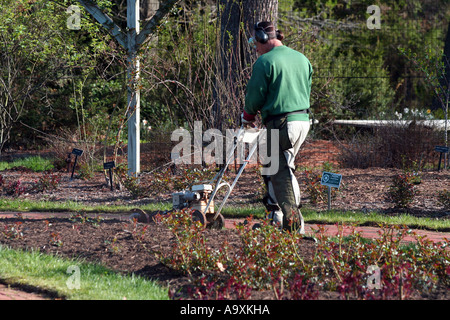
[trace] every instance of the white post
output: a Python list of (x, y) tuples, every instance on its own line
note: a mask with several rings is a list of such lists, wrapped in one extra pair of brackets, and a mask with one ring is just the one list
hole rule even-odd
[(137, 44), (136, 40), (139, 33), (139, 0), (127, 0), (127, 14), (128, 40), (127, 44), (128, 58), (127, 79), (128, 89), (127, 101), (129, 109), (128, 128), (128, 174), (137, 176), (140, 171), (140, 93), (138, 79), (139, 81), (139, 59), (137, 55), (138, 44)]
[(113, 36), (114, 36), (120, 45), (126, 49), (128, 54), (127, 81), (128, 90), (127, 107), (129, 107), (128, 132), (128, 173), (137, 176), (140, 171), (140, 107), (139, 72), (139, 60), (137, 54), (139, 48), (149, 37), (156, 29), (159, 24), (179, 0), (165, 0), (151, 19), (145, 22), (141, 33), (139, 26), (139, 8), (139, 0), (127, 0), (127, 22), (128, 32), (125, 34), (114, 22), (110, 17), (103, 13), (94, 0), (78, 0), (89, 13), (93, 15), (96, 20)]

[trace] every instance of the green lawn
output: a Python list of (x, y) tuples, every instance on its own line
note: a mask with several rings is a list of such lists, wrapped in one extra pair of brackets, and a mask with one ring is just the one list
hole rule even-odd
[(59, 258), (34, 251), (13, 250), (0, 245), (0, 278), (5, 280), (9, 283), (20, 284), (25, 284), (55, 292), (60, 297), (71, 300), (168, 300), (168, 290), (151, 281), (133, 275), (129, 276), (123, 275), (97, 264)]
[(18, 159), (11, 162), (3, 161), (0, 162), (0, 171), (18, 167), (24, 167), (32, 170), (36, 172), (39, 172), (53, 169), (53, 160), (40, 157), (41, 156), (32, 156), (22, 159)]

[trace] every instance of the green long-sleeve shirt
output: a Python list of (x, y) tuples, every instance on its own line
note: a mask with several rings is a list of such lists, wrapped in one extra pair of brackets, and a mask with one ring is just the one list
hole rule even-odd
[[(255, 115), (260, 111), (264, 123), (268, 115), (276, 115), (289, 112), (306, 109), (310, 107), (310, 98), (312, 75), (313, 71), (310, 62), (302, 53), (285, 46), (278, 46), (259, 57), (253, 66), (252, 75), (247, 85), (244, 109), (246, 113)], [(303, 121), (309, 121), (309, 115), (306, 113), (289, 115), (288, 121), (300, 120)]]

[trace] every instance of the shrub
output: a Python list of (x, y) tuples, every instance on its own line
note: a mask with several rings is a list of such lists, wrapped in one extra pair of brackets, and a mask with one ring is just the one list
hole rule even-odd
[(193, 272), (210, 268), (215, 264), (216, 259), (211, 256), (211, 252), (206, 243), (203, 231), (204, 227), (201, 223), (192, 219), (192, 213), (190, 209), (183, 209), (180, 211), (174, 211), (162, 217), (162, 221), (175, 236), (170, 254), (160, 257), (163, 263), (190, 276)]
[(414, 199), (416, 192), (415, 186), (413, 182), (414, 175), (410, 173), (404, 173), (402, 174), (396, 174), (393, 178), (387, 194), (390, 201), (392, 201), (397, 207), (402, 208), (407, 208)]
[(177, 167), (177, 174), (172, 177), (173, 190), (184, 190), (195, 184), (200, 183), (211, 180), (214, 176), (215, 172), (213, 170), (206, 168), (198, 169), (200, 168)]
[(176, 168), (175, 173), (172, 168), (168, 167), (143, 173), (138, 177), (131, 176), (129, 175), (125, 166), (120, 165), (115, 169), (115, 173), (122, 186), (130, 193), (133, 198), (139, 198), (146, 197), (166, 192), (180, 191), (189, 188), (193, 185), (203, 183), (204, 183), (213, 179), (215, 172), (212, 170), (207, 168), (203, 169), (182, 167), (182, 166)]
[(56, 190), (61, 180), (60, 174), (44, 173), (35, 183), (33, 189), (38, 192), (42, 192), (50, 190)]
[(17, 197), (25, 193), (26, 189), (20, 180), (15, 180), (17, 181), (13, 181), (9, 182), (5, 187), (4, 185), (4, 192), (8, 195), (12, 196)]
[(446, 209), (450, 209), (450, 191), (444, 190), (443, 191), (439, 191), (438, 194), (437, 198), (439, 203)]
[(323, 201), (326, 201), (325, 195), (327, 187), (320, 184), (321, 179), (320, 172), (312, 170), (304, 170), (305, 178), (304, 182), (305, 184), (305, 192), (309, 195), (311, 204), (316, 204)]
[(138, 177), (133, 176), (135, 175), (129, 175), (125, 166), (120, 165), (115, 169), (115, 173), (121, 185), (129, 192), (133, 199), (145, 197), (149, 195), (149, 189), (143, 185)]
[[(313, 204), (317, 204), (323, 202), (327, 202), (327, 197), (328, 187), (321, 184), (322, 172), (318, 170), (311, 169), (304, 170), (304, 181), (305, 187), (304, 191), (308, 194), (310, 198), (310, 202)], [(333, 168), (329, 163), (324, 163), (322, 170), (323, 171), (332, 172), (337, 172)], [(335, 188), (331, 188), (331, 196), (334, 200), (339, 190)]]
[(363, 131), (359, 131), (350, 138), (345, 139), (349, 142), (341, 144), (342, 148), (340, 156), (340, 161), (343, 166), (353, 168), (386, 167), (403, 168), (405, 165), (409, 167), (413, 164), (419, 169), (423, 169), (425, 165), (433, 162), (435, 158), (434, 146), (439, 145), (441, 140), (438, 130), (418, 124), (413, 121), (408, 125), (398, 125), (393, 122), (391, 126), (385, 126), (373, 128), (373, 132)]
[(23, 229), (22, 222), (20, 221), (18, 221), (11, 225), (5, 225), (4, 229), (3, 234), (7, 239), (17, 240), (19, 239), (23, 239), (24, 235), (23, 234)]

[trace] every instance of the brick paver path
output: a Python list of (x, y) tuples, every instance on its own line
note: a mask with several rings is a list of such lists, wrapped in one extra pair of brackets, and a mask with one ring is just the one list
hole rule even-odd
[[(450, 232), (440, 232), (414, 229), (413, 232), (417, 235), (422, 236), (426, 236), (426, 239), (430, 240), (434, 242), (442, 242), (450, 239)], [(380, 233), (379, 235), (380, 228), (363, 226), (361, 227), (355, 227), (355, 230), (361, 234), (365, 238), (376, 239), (380, 237)], [(338, 229), (336, 225), (320, 225), (325, 228), (325, 233), (333, 236), (338, 234)], [(318, 224), (305, 224), (305, 235), (313, 235), (316, 233), (313, 231), (318, 229)], [(226, 228), (230, 228), (234, 227), (235, 220), (226, 220), (225, 225)], [(342, 232), (344, 236), (352, 234), (349, 227), (343, 228)], [(408, 235), (404, 237), (404, 241), (414, 241), (417, 239), (412, 235)]]
[(0, 284), (0, 301), (11, 300), (45, 300), (46, 298), (38, 294), (25, 292), (17, 289), (10, 288), (9, 286), (2, 284)]
[[(418, 230), (414, 229), (413, 232), (417, 235), (422, 236), (426, 236), (426, 239), (430, 240), (434, 242), (442, 242), (450, 239), (450, 233), (446, 232), (439, 232), (423, 230)], [(380, 228), (374, 227), (358, 227), (354, 228), (365, 238), (376, 239), (380, 237), (379, 230), (380, 232)], [(326, 225), (325, 228), (328, 234), (336, 235), (338, 231), (337, 226), (333, 225)], [(312, 228), (317, 229), (317, 225), (305, 225), (305, 232), (308, 233)], [(412, 235), (408, 235), (404, 237), (404, 241), (414, 241), (417, 239)], [(343, 233), (348, 236), (351, 232), (349, 228), (344, 228)]]

